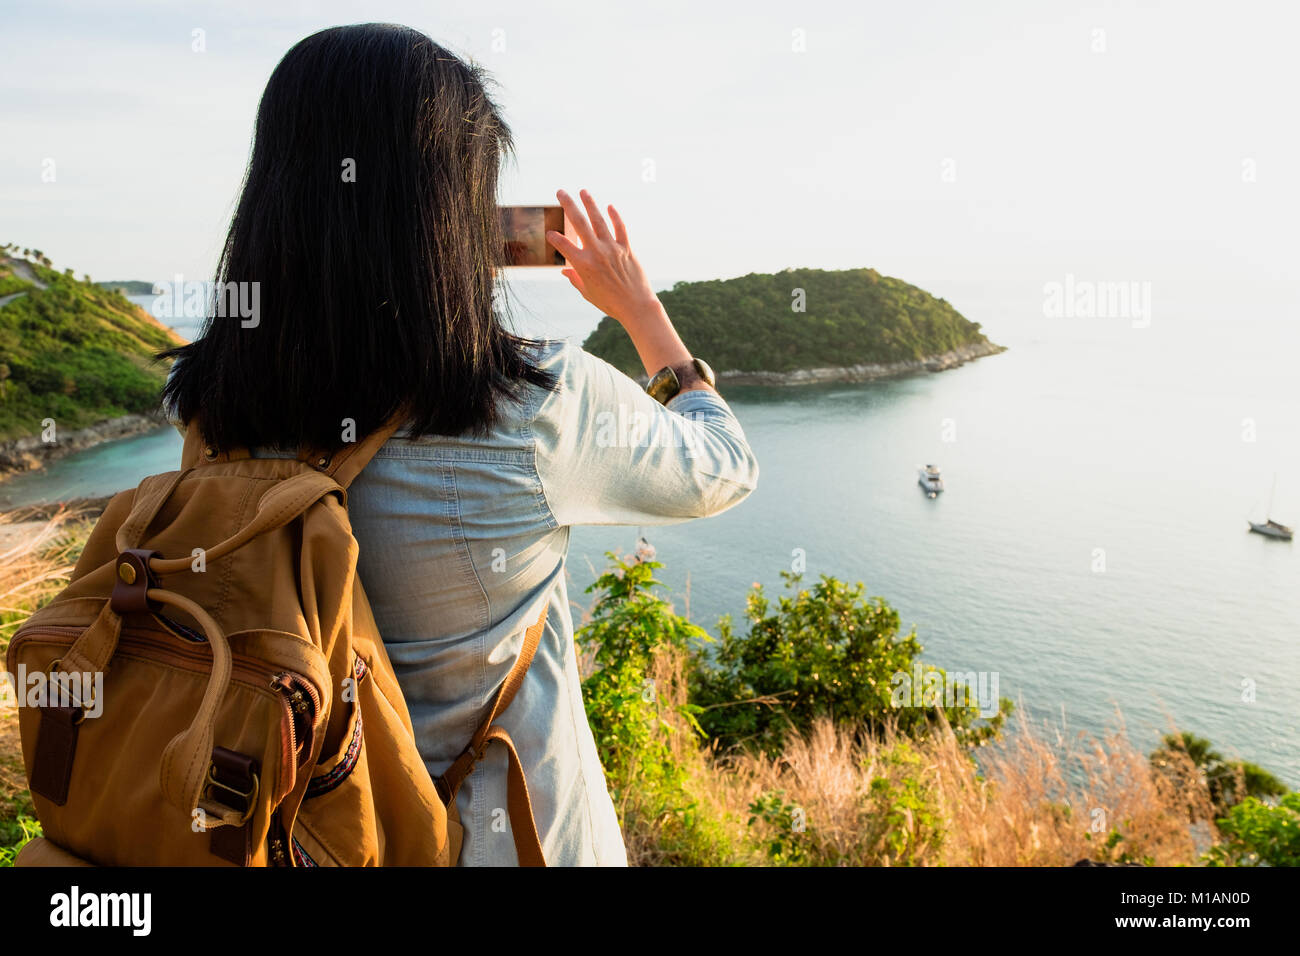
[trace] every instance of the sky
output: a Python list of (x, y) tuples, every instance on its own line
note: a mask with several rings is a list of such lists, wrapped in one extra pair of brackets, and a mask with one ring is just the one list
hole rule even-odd
[(986, 279), (1049, 282), (1068, 274), (1097, 281), (1291, 281), (1299, 245), (1300, 127), (1294, 116), (1300, 64), (1293, 47), (1300, 8), (1281, 2), (838, 2), (544, 3), (123, 2), (5, 5), (0, 51), (0, 240), (41, 249), (57, 265), (104, 280), (210, 276), (237, 195), (260, 92), (277, 61), (297, 40), (329, 25), (380, 20), (406, 23), (489, 70), (517, 144), (517, 161), (503, 175), (502, 203), (552, 203), (556, 188), (587, 189), (624, 212), (634, 249), (652, 276), (702, 280), (794, 267), (863, 268), (929, 284)]

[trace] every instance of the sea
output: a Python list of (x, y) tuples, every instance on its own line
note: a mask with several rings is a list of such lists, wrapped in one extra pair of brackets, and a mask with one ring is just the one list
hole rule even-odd
[[(1131, 303), (1080, 295), (1074, 277), (977, 280), (908, 279), (947, 300), (1008, 351), (946, 371), (865, 383), (791, 387), (723, 387), (760, 462), (759, 487), (744, 503), (714, 518), (665, 527), (574, 529), (568, 565), (571, 591), (580, 605), (610, 551), (627, 555), (643, 535), (665, 566), (659, 574), (675, 607), (715, 634), (719, 617), (728, 614), (743, 631), (746, 598), (756, 584), (779, 594), (782, 571), (802, 569), (805, 583), (826, 575), (865, 584), (868, 595), (884, 597), (918, 635), (927, 663), (986, 676), (1034, 722), (1092, 735), (1122, 728), (1147, 751), (1175, 727), (1209, 738), (1223, 754), (1255, 762), (1300, 787), (1300, 546), (1248, 533), (1248, 519), (1300, 524), (1300, 283), (1157, 282)], [(177, 465), (181, 440), (170, 428), (84, 451), (0, 484), (0, 508), (116, 491)], [(510, 321), (524, 334), (584, 339), (601, 317), (566, 282), (523, 277), (509, 282)], [(919, 466), (940, 465), (946, 490), (933, 500), (917, 484)]]

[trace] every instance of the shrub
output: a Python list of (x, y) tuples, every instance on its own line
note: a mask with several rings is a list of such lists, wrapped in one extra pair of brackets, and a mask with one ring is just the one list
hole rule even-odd
[(699, 719), (704, 731), (726, 748), (750, 744), (770, 755), (778, 752), (790, 727), (806, 733), (818, 717), (826, 716), (871, 730), (890, 725), (905, 734), (923, 732), (941, 709), (959, 738), (974, 745), (995, 738), (1012, 706), (1009, 700), (1000, 700), (998, 713), (985, 722), (975, 706), (894, 706), (895, 689), (902, 686), (901, 675), (911, 684), (914, 674), (937, 676), (947, 683), (943, 671), (917, 662), (922, 649), (914, 631), (901, 637), (899, 614), (880, 598), (866, 600), (862, 583), (851, 586), (825, 575), (811, 588), (799, 588), (800, 576), (784, 572), (788, 591), (773, 608), (758, 585), (747, 602), (748, 634), (739, 636), (725, 617), (721, 622), (716, 656), (697, 653), (692, 675), (691, 700), (701, 708)]
[(1255, 797), (1246, 797), (1230, 809), (1225, 817), (1217, 821), (1224, 840), (1205, 854), (1205, 861), (1212, 866), (1300, 866), (1300, 792), (1291, 792), (1283, 796), (1277, 805), (1270, 805)]
[(653, 842), (673, 844), (670, 854), (694, 863), (698, 854), (712, 855), (708, 821), (701, 816), (699, 802), (689, 789), (683, 753), (699, 754), (696, 740), (678, 741), (682, 734), (697, 738), (702, 734), (695, 719), (696, 708), (686, 702), (681, 670), (658, 666), (665, 660), (679, 660), (691, 644), (709, 640), (707, 633), (681, 617), (653, 589), (663, 586), (652, 575), (662, 565), (650, 559), (652, 550), (626, 560), (609, 553), (612, 566), (586, 590), (600, 594), (590, 612), (590, 619), (575, 635), (592, 668), (583, 682), (584, 701), (612, 798), (625, 831), (654, 833)]

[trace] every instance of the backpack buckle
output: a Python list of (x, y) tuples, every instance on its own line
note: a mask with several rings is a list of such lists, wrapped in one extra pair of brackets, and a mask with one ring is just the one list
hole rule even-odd
[[(256, 762), (245, 756), (216, 746), (201, 795), (201, 803), (208, 802), (227, 809), (239, 817), (232, 819), (226, 814), (225, 824), (233, 826), (243, 826), (251, 817), (256, 809), (260, 784), (256, 768)], [(223, 793), (214, 793), (216, 789)]]
[(484, 758), (490, 741), (485, 739), (476, 751), (472, 740), (445, 772), (434, 781), (438, 793), (444, 804), (449, 805), (455, 798), (464, 780)]

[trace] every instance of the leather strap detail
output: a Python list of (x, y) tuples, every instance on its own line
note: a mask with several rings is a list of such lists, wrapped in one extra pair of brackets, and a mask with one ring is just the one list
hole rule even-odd
[(214, 856), (240, 867), (247, 867), (251, 860), (251, 828), (246, 824), (238, 827), (230, 826), (216, 828), (210, 831), (209, 840), (209, 852)]
[(538, 619), (526, 629), (522, 649), (496, 696), (486, 718), (481, 724), (466, 749), (435, 782), (440, 796), (448, 807), (452, 807), (464, 781), (483, 757), (489, 743), (496, 739), (507, 746), (509, 755), (508, 810), (518, 858), (521, 866), (546, 866), (521, 763), (509, 733), (493, 723), (508, 707), (521, 685), (538, 647), (548, 613), (548, 606), (544, 605)]
[[(256, 805), (259, 784), (257, 761), (246, 755), (218, 746), (213, 749), (208, 782), (205, 786), (200, 805), (216, 803), (236, 812), (250, 817)], [(238, 866), (248, 866), (251, 859), (251, 830), (249, 819), (240, 825), (220, 826), (210, 831), (210, 853)]]
[(57, 806), (63, 806), (67, 802), (80, 724), (83, 717), (82, 708), (73, 706), (46, 706), (41, 708), (37, 739), (29, 785), (31, 791), (49, 800)]
[(158, 605), (147, 598), (147, 592), (150, 587), (157, 587), (157, 582), (149, 568), (149, 560), (159, 554), (155, 551), (133, 548), (119, 554), (115, 572), (114, 584), (110, 600), (113, 611), (120, 615), (135, 613), (152, 613), (158, 610)]

